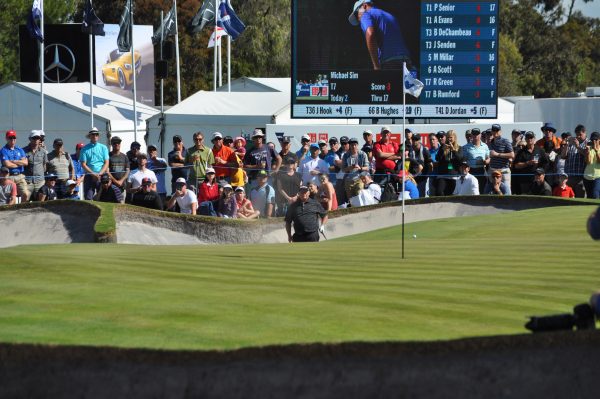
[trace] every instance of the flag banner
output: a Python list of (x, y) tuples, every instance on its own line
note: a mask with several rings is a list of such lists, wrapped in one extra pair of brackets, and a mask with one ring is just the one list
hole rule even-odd
[(424, 88), (424, 84), (419, 80), (412, 76), (412, 75), (404, 64), (404, 74), (403, 78), (404, 84), (404, 89), (405, 93), (409, 93), (413, 96), (418, 98), (421, 93), (422, 89)]
[(83, 15), (82, 32), (94, 35), (103, 36), (105, 35), (104, 28), (104, 24), (99, 18), (96, 14), (92, 4), (92, 0), (86, 0)]
[(131, 30), (132, 30), (130, 14), (130, 7), (132, 7), (131, 0), (127, 0), (124, 11), (123, 11), (119, 25), (119, 31), (117, 39), (117, 45), (120, 52), (126, 52), (131, 50)]
[(175, 17), (176, 10), (174, 5), (164, 18), (163, 22), (155, 31), (152, 37), (152, 43), (156, 45), (160, 42), (161, 38), (161, 33), (163, 25), (164, 27), (164, 37), (165, 39), (171, 36), (175, 36), (176, 32)]
[[(217, 26), (223, 28), (228, 35), (234, 40), (245, 30), (245, 26), (234, 11), (229, 0), (216, 0), (219, 1), (218, 5)], [(203, 3), (201, 8), (188, 26), (190, 33), (195, 33), (201, 31), (205, 26), (214, 27), (215, 15), (214, 16), (215, 0), (205, 0)]]
[[(217, 27), (216, 38), (217, 47), (221, 45), (221, 37), (226, 36), (227, 36), (227, 32), (222, 28), (221, 27)], [(213, 48), (215, 45), (215, 33), (214, 30), (209, 39), (209, 40), (207, 48)]]
[(206, 26), (214, 26), (215, 14), (214, 16), (215, 4), (215, 0), (204, 0), (200, 9), (193, 18), (188, 25), (188, 29), (189, 33), (195, 33), (199, 32)]
[(45, 42), (44, 41), (38, 21), (42, 20), (41, 0), (34, 0), (31, 11), (28, 18), (27, 24), (27, 28), (32, 38), (37, 39), (41, 43)]

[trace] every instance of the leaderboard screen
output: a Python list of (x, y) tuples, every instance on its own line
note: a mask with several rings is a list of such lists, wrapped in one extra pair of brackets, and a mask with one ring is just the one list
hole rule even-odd
[[(498, 0), (471, 1), (391, 0), (368, 1), (362, 0), (292, 0), (292, 118), (399, 118), (406, 111), (406, 116), (412, 118), (497, 118)], [(403, 68), (405, 64), (412, 76), (423, 82), (424, 87), (419, 97), (415, 98), (407, 93), (405, 97), (406, 110), (403, 106)]]

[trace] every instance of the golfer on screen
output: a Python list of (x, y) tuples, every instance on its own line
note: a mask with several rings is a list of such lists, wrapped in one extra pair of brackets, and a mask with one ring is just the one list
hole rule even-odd
[(410, 54), (403, 38), (398, 21), (393, 15), (374, 6), (372, 0), (357, 0), (354, 5), (353, 10), (348, 19), (352, 25), (360, 25), (364, 33), (367, 47), (373, 66), (374, 70), (389, 69), (402, 69), (405, 61), (409, 70), (411, 67)]

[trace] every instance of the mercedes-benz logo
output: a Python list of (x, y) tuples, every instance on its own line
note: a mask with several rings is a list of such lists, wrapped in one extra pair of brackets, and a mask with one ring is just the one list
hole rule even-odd
[[(57, 83), (62, 83), (68, 81), (74, 73), (76, 61), (74, 53), (66, 46), (62, 44), (49, 44), (51, 45), (45, 46), (44, 55), (45, 64), (44, 75), (47, 81)], [(52, 60), (49, 63), (45, 60)]]

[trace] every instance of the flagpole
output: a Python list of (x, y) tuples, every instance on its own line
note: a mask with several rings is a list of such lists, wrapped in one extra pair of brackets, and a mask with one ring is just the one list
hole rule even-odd
[(136, 64), (134, 54), (134, 50), (133, 29), (134, 25), (133, 14), (133, 0), (129, 0), (130, 26), (130, 33), (131, 55), (131, 62), (133, 73), (133, 108), (134, 120), (133, 118), (134, 126), (134, 141), (137, 141), (137, 113), (136, 104), (137, 100), (136, 77)]
[(215, 38), (214, 57), (213, 70), (214, 74), (213, 81), (214, 90), (216, 93), (217, 85), (217, 47), (216, 43), (217, 35), (217, 14), (218, 12), (217, 1), (215, 1), (215, 28), (214, 32)]
[(94, 127), (94, 113), (93, 109), (94, 105), (93, 88), (93, 83), (94, 79), (93, 74), (93, 56), (92, 52), (93, 42), (93, 36), (92, 32), (94, 27), (90, 27), (89, 40), (89, 52), (90, 74), (90, 115), (91, 123), (90, 128)]
[(219, 76), (218, 81), (219, 79), (219, 87), (223, 86), (222, 85), (222, 41), (220, 37), (217, 41), (218, 45), (218, 49), (219, 61), (218, 66)]
[(402, 153), (402, 213), (402, 259), (406, 258), (405, 257), (405, 250), (404, 246), (405, 242), (405, 192), (406, 168), (406, 164), (405, 160), (406, 154), (406, 138), (405, 129), (406, 119), (405, 117), (406, 113), (406, 109), (404, 75), (404, 71), (406, 68), (406, 62), (403, 62), (403, 85), (402, 83), (403, 91), (403, 116), (402, 141), (402, 145), (401, 147)]
[(228, 35), (228, 44), (227, 61), (228, 85), (228, 92), (231, 92), (231, 37), (232, 36)]
[[(39, 45), (40, 51), (39, 63), (40, 75), (40, 99), (41, 121), (41, 129), (43, 132), (44, 128), (44, 79), (45, 75), (44, 70), (44, 61), (45, 57), (44, 46), (43, 40)], [(40, 28), (42, 37), (44, 37), (44, 7), (43, 0), (40, 0), (41, 17), (40, 20)]]
[(175, 25), (176, 29), (175, 40), (176, 59), (177, 79), (177, 103), (181, 103), (181, 93), (180, 70), (179, 48), (178, 37), (178, 32), (177, 9), (177, 0), (173, 0), (173, 5), (175, 13)]
[[(160, 18), (161, 24), (161, 30), (160, 51), (160, 60), (164, 62), (163, 57), (164, 35), (164, 11), (161, 10), (161, 14)], [(161, 112), (161, 117), (165, 118), (164, 117), (164, 79), (161, 75), (160, 90)]]

